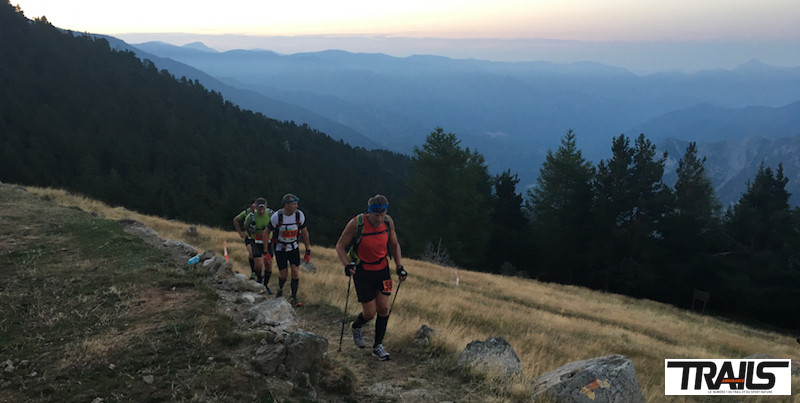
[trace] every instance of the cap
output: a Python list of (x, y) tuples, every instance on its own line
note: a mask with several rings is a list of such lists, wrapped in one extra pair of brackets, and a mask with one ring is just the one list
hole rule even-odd
[(259, 198), (255, 200), (256, 207), (266, 207), (267, 205), (267, 201), (263, 198)]
[(285, 195), (284, 195), (282, 199), (282, 203), (285, 204), (289, 204), (295, 202), (299, 202), (300, 200), (298, 197), (293, 194), (289, 193)]

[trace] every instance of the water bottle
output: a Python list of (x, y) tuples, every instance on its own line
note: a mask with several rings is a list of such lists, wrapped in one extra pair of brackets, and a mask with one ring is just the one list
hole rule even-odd
[(188, 262), (189, 265), (193, 265), (198, 263), (201, 255), (199, 254), (189, 259)]

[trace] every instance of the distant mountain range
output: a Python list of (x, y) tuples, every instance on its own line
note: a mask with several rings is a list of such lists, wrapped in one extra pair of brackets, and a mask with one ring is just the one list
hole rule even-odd
[[(718, 197), (725, 207), (739, 200), (746, 189), (747, 182), (752, 181), (762, 162), (765, 166), (776, 170), (779, 164), (783, 164), (784, 174), (789, 180), (785, 189), (791, 193), (790, 204), (794, 206), (800, 205), (800, 134), (787, 138), (747, 137), (712, 143), (697, 143), (698, 155), (707, 157), (705, 168), (713, 184)], [(665, 176), (665, 180), (671, 187), (676, 179), (675, 171), (679, 159), (684, 155), (688, 141), (669, 138), (658, 144), (659, 151), (668, 151), (667, 167), (671, 170)]]
[[(291, 113), (276, 106), (256, 108), (252, 104), (280, 103), (283, 108), (298, 107), (292, 115), (338, 139), (368, 148), (377, 146), (409, 155), (437, 125), (457, 134), (463, 145), (482, 152), (493, 173), (509, 169), (520, 176), (522, 187), (534, 184), (547, 150), (556, 148), (567, 129), (574, 129), (585, 156), (595, 163), (610, 155), (611, 138), (622, 133), (633, 137), (642, 132), (656, 144), (671, 139), (707, 143), (726, 142), (727, 147), (756, 147), (755, 135), (774, 145), (800, 134), (800, 68), (778, 68), (753, 60), (732, 70), (712, 70), (693, 73), (667, 72), (641, 76), (624, 69), (590, 62), (563, 64), (544, 62), (492, 62), (469, 59), (459, 60), (435, 56), (393, 57), (381, 54), (358, 54), (335, 50), (285, 55), (263, 50), (239, 50), (217, 52), (197, 42), (180, 47), (158, 42), (135, 44), (135, 48), (160, 58), (153, 62), (178, 76), (187, 74), (167, 65), (174, 60), (193, 67), (219, 80), (211, 87), (221, 92), (244, 106), (282, 120)], [(735, 168), (715, 159), (709, 158), (709, 172)], [(297, 110), (313, 113), (305, 121)], [(745, 182), (729, 172), (730, 181)], [(727, 203), (736, 191), (727, 196), (719, 195)], [(738, 154), (747, 155), (755, 150), (743, 150)], [(235, 92), (245, 90), (249, 98)]]
[[(149, 59), (160, 69), (166, 69), (177, 78), (184, 77), (188, 79), (197, 80), (208, 89), (219, 92), (227, 99), (246, 109), (261, 113), (268, 117), (283, 121), (293, 121), (298, 124), (305, 123), (314, 128), (323, 132), (336, 139), (340, 139), (351, 145), (371, 149), (383, 148), (377, 143), (369, 139), (350, 127), (331, 120), (312, 111), (294, 104), (272, 98), (251, 90), (231, 86), (193, 67), (169, 58), (163, 58), (139, 49), (111, 36), (95, 35), (106, 39), (113, 49), (133, 51), (141, 59)], [(201, 43), (192, 43), (180, 48), (190, 52), (217, 52)]]

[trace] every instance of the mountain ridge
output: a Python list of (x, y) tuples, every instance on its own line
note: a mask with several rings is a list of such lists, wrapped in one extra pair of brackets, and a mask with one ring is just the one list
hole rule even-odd
[[(751, 60), (731, 70), (708, 70), (691, 73), (672, 72), (640, 76), (621, 68), (590, 62), (559, 64), (547, 62), (493, 62), (447, 58), (442, 56), (418, 55), (401, 58), (380, 54), (353, 53), (337, 50), (284, 55), (238, 50), (232, 53), (186, 55), (182, 61), (239, 88), (245, 88), (304, 107), (345, 125), (393, 151), (409, 155), (436, 126), (457, 134), (465, 145), (484, 154), (493, 174), (509, 169), (519, 174), (523, 187), (534, 183), (547, 149), (557, 149), (560, 137), (570, 128), (575, 131), (580, 146), (595, 163), (607, 153), (612, 137), (622, 133), (639, 134), (638, 127), (670, 113), (704, 104), (720, 108), (742, 108), (753, 106), (779, 108), (798, 101), (800, 92), (800, 68), (779, 68)], [(697, 141), (720, 141), (736, 136), (718, 132), (716, 137), (705, 137)]]

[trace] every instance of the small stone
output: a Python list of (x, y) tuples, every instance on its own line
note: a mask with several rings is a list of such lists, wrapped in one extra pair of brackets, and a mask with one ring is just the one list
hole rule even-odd
[(148, 384), (152, 384), (154, 381), (154, 376), (152, 375), (146, 375), (142, 378), (144, 382)]

